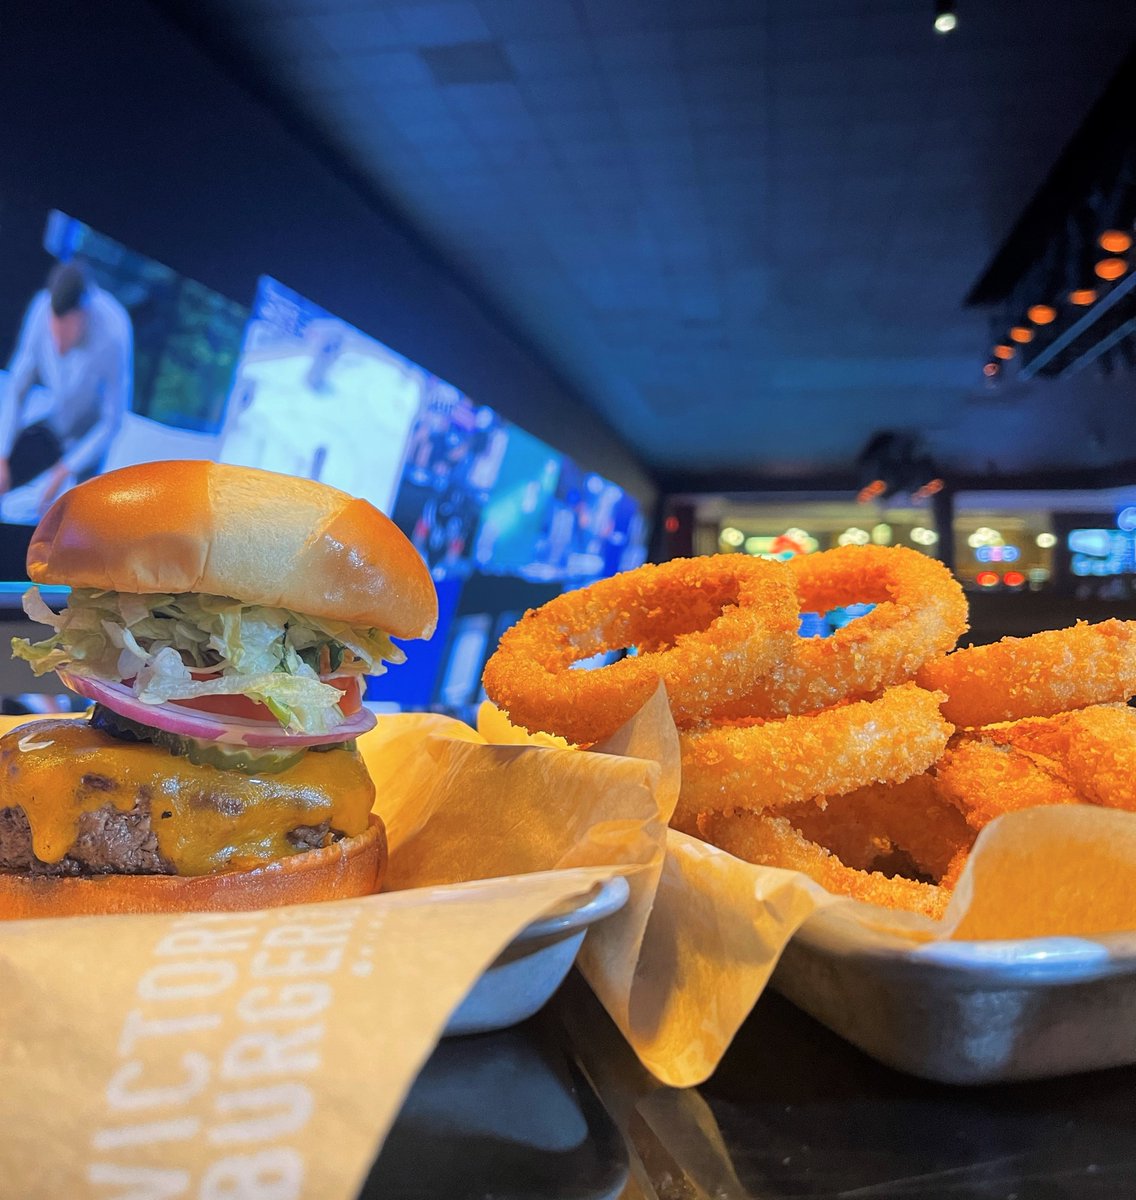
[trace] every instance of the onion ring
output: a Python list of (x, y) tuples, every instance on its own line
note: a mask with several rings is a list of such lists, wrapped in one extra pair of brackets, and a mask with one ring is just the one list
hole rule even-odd
[(1091, 624), (1080, 622), (1068, 629), (1042, 632), (1025, 638), (1005, 638), (995, 644), (961, 649), (921, 668), (916, 678), (922, 686), (947, 693), (943, 713), (955, 726), (976, 727), (1037, 716), (1047, 716), (1092, 705), (1126, 700), (1136, 692), (1136, 621), (1112, 620)]
[(957, 807), (940, 794), (934, 774), (923, 772), (897, 784), (874, 784), (826, 801), (824, 808), (809, 802), (778, 810), (776, 815), (785, 817), (801, 834), (835, 854), (847, 867), (870, 870), (880, 860), (896, 854), (906, 856), (919, 874), (941, 884), (959, 853), (969, 851), (977, 834)]
[(807, 875), (827, 890), (873, 904), (919, 912), (936, 919), (942, 916), (949, 899), (949, 892), (939, 887), (898, 876), (891, 878), (878, 872), (867, 872), (850, 868), (834, 855), (796, 831), (786, 818), (751, 812), (700, 814), (697, 825), (701, 836), (734, 856), (753, 863), (799, 871)]
[[(736, 555), (674, 560), (640, 567), (557, 597), (527, 614), (503, 635), (483, 674), (487, 694), (518, 724), (534, 732), (555, 733), (577, 744), (599, 741), (613, 733), (642, 707), (661, 680), (665, 683), (676, 724), (689, 724), (703, 718), (711, 708), (746, 690), (790, 650), (796, 638), (798, 611), (788, 570), (783, 564)], [(570, 670), (573, 663), (600, 653), (636, 647), (642, 652), (593, 670)]]
[(966, 596), (943, 563), (920, 552), (901, 547), (848, 546), (793, 559), (789, 565), (796, 581), (801, 611), (824, 611), (857, 601), (875, 603), (874, 610), (838, 629), (831, 637), (799, 639), (791, 654), (780, 662), (743, 697), (719, 707), (711, 716), (716, 720), (796, 714), (827, 707), (847, 697), (868, 695), (910, 679), (921, 666), (951, 649), (968, 626)]
[(699, 813), (740, 808), (755, 810), (846, 793), (868, 784), (904, 780), (929, 768), (942, 753), (953, 730), (940, 715), (941, 696), (908, 683), (889, 689), (877, 700), (851, 702), (814, 713), (774, 721), (714, 726), (681, 734), (682, 784), (673, 824), (690, 830)]
[(1059, 763), (1018, 749), (1007, 741), (988, 736), (984, 733), (956, 734), (934, 769), (937, 788), (941, 796), (957, 806), (973, 829), (977, 831), (1003, 813), (1041, 805), (1077, 804), (1083, 802), (1080, 794), (1063, 776)]
[(952, 891), (957, 885), (960, 877), (969, 859), (971, 846), (963, 846), (957, 852), (950, 862), (946, 870), (939, 881), (939, 887), (945, 891)]
[[(877, 861), (892, 854), (896, 848), (888, 836), (849, 810), (846, 797), (840, 797), (838, 803), (831, 805), (806, 801), (765, 811), (770, 815), (786, 820), (797, 833), (835, 855), (844, 865), (857, 870), (873, 870)], [(961, 814), (952, 808), (961, 821)], [(858, 795), (861, 788), (850, 796)]]
[(1100, 806), (1136, 811), (1136, 710), (1120, 703), (1094, 706), (1048, 718), (1028, 719), (983, 731), (984, 735), (1036, 758), (1043, 757), (1079, 795), (1082, 801)]

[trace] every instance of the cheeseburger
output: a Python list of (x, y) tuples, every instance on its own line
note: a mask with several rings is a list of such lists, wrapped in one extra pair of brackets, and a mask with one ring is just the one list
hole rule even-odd
[(384, 828), (372, 811), (375, 790), (354, 743), (375, 721), (362, 704), (362, 679), (405, 657), (390, 639), (429, 638), (437, 621), (437, 600), (428, 570), (403, 533), (372, 505), (317, 482), (204, 461), (141, 464), (96, 477), (60, 497), (34, 531), (28, 554), (28, 576), (36, 583), (70, 585), (67, 607), (53, 612), (33, 586), (23, 600), (27, 615), (54, 631), (42, 641), (13, 640), (13, 651), (39, 675), (54, 670), (66, 686), (94, 704), (86, 718), (32, 721), (0, 737), (0, 916), (252, 907), (363, 894), (375, 889), (387, 857)]

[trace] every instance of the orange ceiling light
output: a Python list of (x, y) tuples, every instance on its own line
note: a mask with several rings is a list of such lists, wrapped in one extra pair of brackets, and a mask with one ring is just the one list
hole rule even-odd
[(1037, 325), (1046, 325), (1051, 323), (1056, 319), (1057, 313), (1056, 309), (1049, 305), (1039, 304), (1030, 307), (1027, 311), (1027, 316), (1030, 321)]
[(1129, 266), (1125, 259), (1117, 257), (1110, 257), (1098, 261), (1094, 267), (1094, 272), (1099, 278), (1110, 282), (1118, 279), (1128, 272)]
[(1130, 234), (1122, 230), (1112, 229), (1104, 231), (1099, 237), (1097, 242), (1101, 248), (1111, 254), (1124, 254), (1131, 248), (1133, 239)]
[(1068, 298), (1069, 302), (1074, 305), (1084, 307), (1095, 303), (1097, 297), (1097, 293), (1095, 289), (1084, 288), (1074, 290), (1069, 293)]
[(1013, 358), (1017, 351), (1010, 345), (1004, 343), (993, 346), (993, 354), (996, 358), (1007, 361)]
[(1034, 331), (1027, 327), (1023, 326), (1016, 326), (1009, 329), (1009, 336), (1012, 341), (1021, 344), (1026, 344), (1031, 343), (1035, 336)]

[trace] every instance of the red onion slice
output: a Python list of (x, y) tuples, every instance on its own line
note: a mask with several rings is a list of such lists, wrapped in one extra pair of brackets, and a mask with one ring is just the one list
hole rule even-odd
[(344, 720), (331, 731), (320, 734), (290, 734), (274, 721), (267, 722), (222, 717), (168, 702), (157, 705), (147, 704), (137, 699), (128, 686), (60, 671), (58, 675), (65, 685), (80, 695), (104, 705), (127, 719), (182, 736), (228, 744), (270, 748), (296, 748), (347, 741), (359, 736), (374, 727), (377, 718), (364, 707)]

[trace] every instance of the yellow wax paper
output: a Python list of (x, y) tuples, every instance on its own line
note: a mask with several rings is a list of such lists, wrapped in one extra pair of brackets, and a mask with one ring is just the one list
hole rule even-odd
[(0, 1115), (5, 1133), (0, 1155), (2, 1195), (22, 1198), (246, 1196), (352, 1198), (359, 1190), (410, 1085), (469, 985), (518, 930), (549, 907), (589, 888), (598, 873), (587, 869), (246, 913), (62, 918), (8, 923), (0, 929)]

